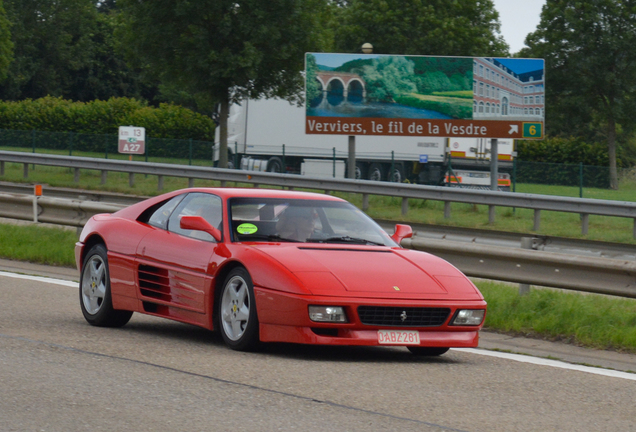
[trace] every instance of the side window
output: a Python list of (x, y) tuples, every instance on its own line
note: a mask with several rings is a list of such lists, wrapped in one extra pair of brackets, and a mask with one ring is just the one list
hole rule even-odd
[(170, 217), (168, 223), (168, 230), (175, 233), (202, 240), (211, 241), (215, 241), (213, 237), (208, 233), (201, 231), (184, 230), (180, 228), (180, 220), (181, 216), (190, 215), (196, 215), (204, 217), (212, 226), (221, 229), (222, 215), (222, 200), (217, 196), (205, 193), (189, 193), (179, 204)]
[(152, 226), (163, 229), (167, 229), (168, 221), (171, 214), (175, 208), (183, 198), (185, 195), (179, 195), (169, 200), (162, 205), (155, 209), (153, 213), (148, 216), (147, 223)]

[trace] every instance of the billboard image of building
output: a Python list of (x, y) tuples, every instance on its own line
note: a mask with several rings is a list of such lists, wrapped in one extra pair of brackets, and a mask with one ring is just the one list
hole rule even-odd
[(473, 119), (489, 120), (510, 119), (543, 121), (545, 109), (545, 94), (543, 60), (533, 59), (509, 59), (487, 58), (474, 58), (473, 63)]

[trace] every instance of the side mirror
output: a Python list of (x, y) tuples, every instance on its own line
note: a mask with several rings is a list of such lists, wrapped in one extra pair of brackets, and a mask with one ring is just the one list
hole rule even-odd
[(396, 243), (400, 244), (403, 239), (405, 238), (409, 238), (413, 236), (413, 231), (410, 225), (396, 224), (394, 233), (391, 237)]
[(180, 220), (180, 228), (183, 229), (193, 230), (206, 232), (210, 234), (217, 242), (221, 242), (222, 236), (220, 230), (210, 225), (208, 221), (201, 216), (182, 216)]

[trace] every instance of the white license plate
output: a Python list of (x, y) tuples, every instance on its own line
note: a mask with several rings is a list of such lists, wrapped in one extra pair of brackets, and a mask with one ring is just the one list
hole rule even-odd
[(401, 345), (419, 345), (420, 341), (419, 332), (414, 330), (378, 330), (378, 344)]

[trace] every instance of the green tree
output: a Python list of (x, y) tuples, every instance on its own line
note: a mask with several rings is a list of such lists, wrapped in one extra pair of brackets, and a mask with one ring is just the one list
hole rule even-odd
[(506, 56), (509, 48), (500, 34), (500, 25), (498, 15), (491, 0), (351, 0), (343, 3), (339, 10), (335, 32), (336, 49), (342, 52), (359, 52), (362, 44), (368, 42), (372, 44), (376, 53), (387, 54), (454, 56)]
[(617, 163), (617, 130), (621, 124), (632, 131), (636, 124), (632, 115), (636, 102), (636, 55), (633, 48), (636, 44), (636, 3), (630, 0), (548, 0), (542, 11), (540, 23), (537, 30), (526, 37), (526, 48), (519, 55), (542, 57), (546, 60), (548, 129), (554, 127), (554, 133), (580, 133), (591, 124), (603, 124), (605, 128), (610, 171), (610, 184), (612, 188), (618, 188)]
[(0, 0), (0, 82), (6, 79), (10, 64), (13, 60), (13, 55), (14, 45), (11, 39), (11, 32), (10, 30), (11, 24), (7, 17), (5, 9), (2, 0)]
[[(138, 72), (128, 68), (123, 56), (117, 50), (119, 42), (112, 36), (117, 23), (114, 18), (114, 3), (94, 0), (3, 0), (11, 26), (11, 40), (15, 47), (15, 58), (9, 67), (7, 80), (0, 85), (0, 99), (11, 100), (34, 99), (50, 95), (78, 101), (86, 101), (120, 96), (153, 98), (157, 86), (141, 84)], [(0, 11), (0, 72), (3, 68), (4, 50), (2, 16)]]
[(300, 72), (304, 67), (304, 53), (319, 50), (330, 41), (326, 25), (330, 8), (327, 0), (203, 0), (199, 1), (179, 0), (146, 1), (122, 0), (118, 5), (122, 13), (123, 27), (122, 36), (129, 51), (130, 57), (167, 85), (198, 96), (199, 103), (209, 105), (220, 102), (220, 144), (219, 167), (227, 167), (227, 120), (229, 104), (248, 97), (276, 96), (294, 99), (302, 90), (304, 81)]
[(89, 57), (92, 34), (95, 28), (95, 16), (97, 12), (95, 5), (91, 0), (4, 0), (7, 16), (12, 24), (12, 34), (15, 47), (15, 59), (10, 67), (7, 81), (0, 88), (0, 96), (4, 99), (16, 100), (26, 98), (35, 98), (48, 95), (63, 96), (66, 88), (71, 87), (73, 73), (81, 68), (87, 61)]

